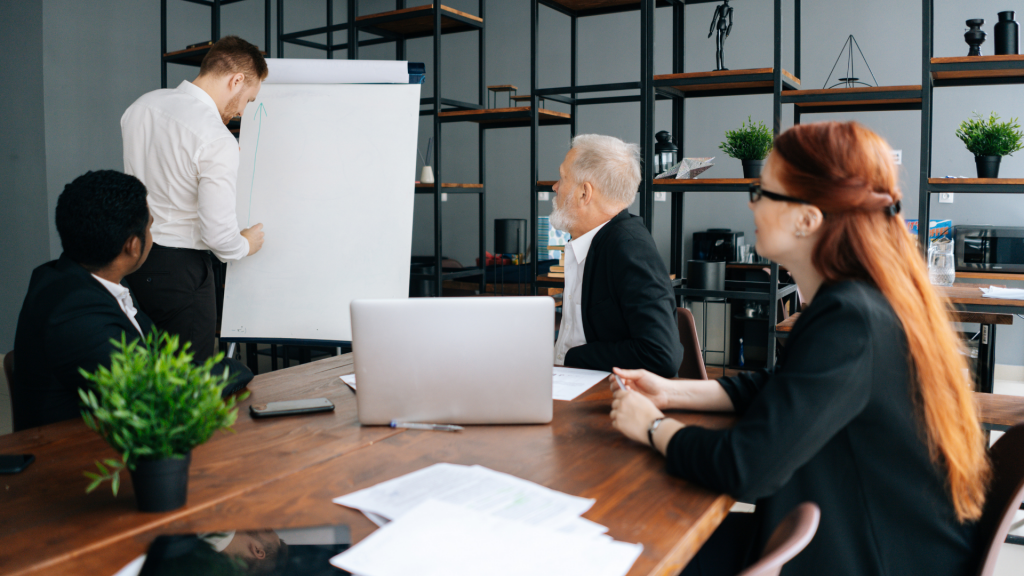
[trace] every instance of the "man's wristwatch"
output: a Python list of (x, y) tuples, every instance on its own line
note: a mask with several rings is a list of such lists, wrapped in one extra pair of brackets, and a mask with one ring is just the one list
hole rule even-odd
[(657, 429), (665, 419), (665, 417), (661, 417), (654, 420), (650, 425), (647, 432), (650, 446), (656, 449), (653, 435)]

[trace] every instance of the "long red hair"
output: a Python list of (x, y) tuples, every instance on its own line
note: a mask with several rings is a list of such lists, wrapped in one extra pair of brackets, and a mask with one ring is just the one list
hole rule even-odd
[(969, 383), (965, 378), (966, 362), (960, 353), (958, 337), (951, 324), (950, 306), (931, 285), (925, 264), (900, 215), (893, 215), (902, 197), (890, 147), (879, 135), (856, 123), (825, 122), (796, 126), (777, 137), (772, 154), (780, 181), (791, 195), (810, 201), (826, 214), (819, 241), (813, 250), (813, 263), (827, 284), (856, 279), (876, 285), (892, 306), (906, 334), (912, 378), (911, 389), (917, 402), (918, 414), (926, 433), (931, 460), (945, 471), (953, 505), (960, 522), (980, 518), (991, 471)]

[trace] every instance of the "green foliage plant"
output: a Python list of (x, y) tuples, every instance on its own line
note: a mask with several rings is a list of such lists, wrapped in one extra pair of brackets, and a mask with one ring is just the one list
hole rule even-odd
[(123, 334), (120, 342), (113, 340), (115, 347), (109, 368), (101, 365), (93, 374), (80, 369), (80, 373), (93, 384), (91, 389), (80, 389), (79, 393), (84, 405), (83, 418), (88, 427), (96, 431), (122, 456), (121, 460), (109, 459), (95, 462), (99, 473), (84, 472), (91, 481), (85, 492), (91, 492), (105, 480), (110, 480), (114, 496), (118, 492), (121, 468), (133, 470), (139, 460), (182, 459), (195, 447), (204, 443), (219, 429), (230, 429), (237, 417), (237, 401), (245, 399), (249, 392), (224, 400), (221, 396), (222, 390), (231, 380), (227, 370), (218, 375), (212, 373), (214, 365), (224, 357), (222, 353), (197, 366), (192, 363), (193, 355), (188, 351), (190, 343), (180, 346), (178, 337), (154, 329), (141, 343), (139, 338), (129, 343)]
[(743, 123), (739, 129), (731, 130), (726, 132), (726, 141), (721, 143), (719, 148), (729, 156), (736, 159), (745, 160), (761, 160), (767, 157), (772, 148), (773, 140), (773, 134), (771, 129), (765, 125), (763, 121), (757, 124), (753, 123), (749, 115), (748, 121)]
[(993, 111), (987, 120), (975, 112), (973, 119), (964, 120), (960, 125), (956, 133), (957, 137), (963, 142), (968, 150), (976, 156), (1006, 156), (1021, 149), (1024, 135), (1017, 122), (1017, 117), (1005, 122), (1000, 122), (1000, 117)]

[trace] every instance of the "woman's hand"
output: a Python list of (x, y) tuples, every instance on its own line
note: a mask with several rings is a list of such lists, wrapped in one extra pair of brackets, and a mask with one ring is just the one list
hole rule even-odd
[(634, 390), (628, 388), (624, 390), (616, 390), (613, 396), (611, 415), (612, 425), (630, 439), (643, 444), (649, 444), (648, 435), (648, 429), (653, 421), (665, 416), (648, 397)]
[[(650, 372), (644, 369), (628, 370), (613, 368), (613, 372), (621, 378), (625, 387), (633, 389), (647, 399), (658, 409), (663, 410), (669, 408), (669, 389), (672, 385), (671, 381)], [(618, 386), (612, 376), (612, 391), (618, 390)]]

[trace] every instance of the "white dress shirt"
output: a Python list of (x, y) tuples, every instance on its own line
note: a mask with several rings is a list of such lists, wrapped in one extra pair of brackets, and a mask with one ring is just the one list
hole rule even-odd
[(128, 108), (121, 119), (125, 173), (138, 177), (147, 188), (149, 208), (153, 217), (152, 234), (155, 243), (168, 247), (210, 250), (222, 261), (239, 260), (249, 253), (248, 241), (241, 235), (236, 215), (236, 185), (239, 163), (239, 145), (223, 122), (214, 100), (202, 89), (184, 80), (177, 88), (156, 90), (143, 95)]
[(577, 238), (572, 240), (566, 244), (565, 253), (565, 290), (563, 294), (562, 314), (558, 337), (555, 348), (555, 365), (564, 365), (565, 356), (569, 349), (586, 344), (581, 312), (582, 300), (582, 281), (588, 252), (591, 244), (598, 231), (606, 225), (607, 221)]
[(131, 295), (129, 289), (122, 285), (111, 282), (94, 274), (91, 275), (104, 286), (114, 297), (118, 302), (122, 310), (138, 331), (140, 335), (144, 336), (136, 318), (137, 311), (133, 304)]

